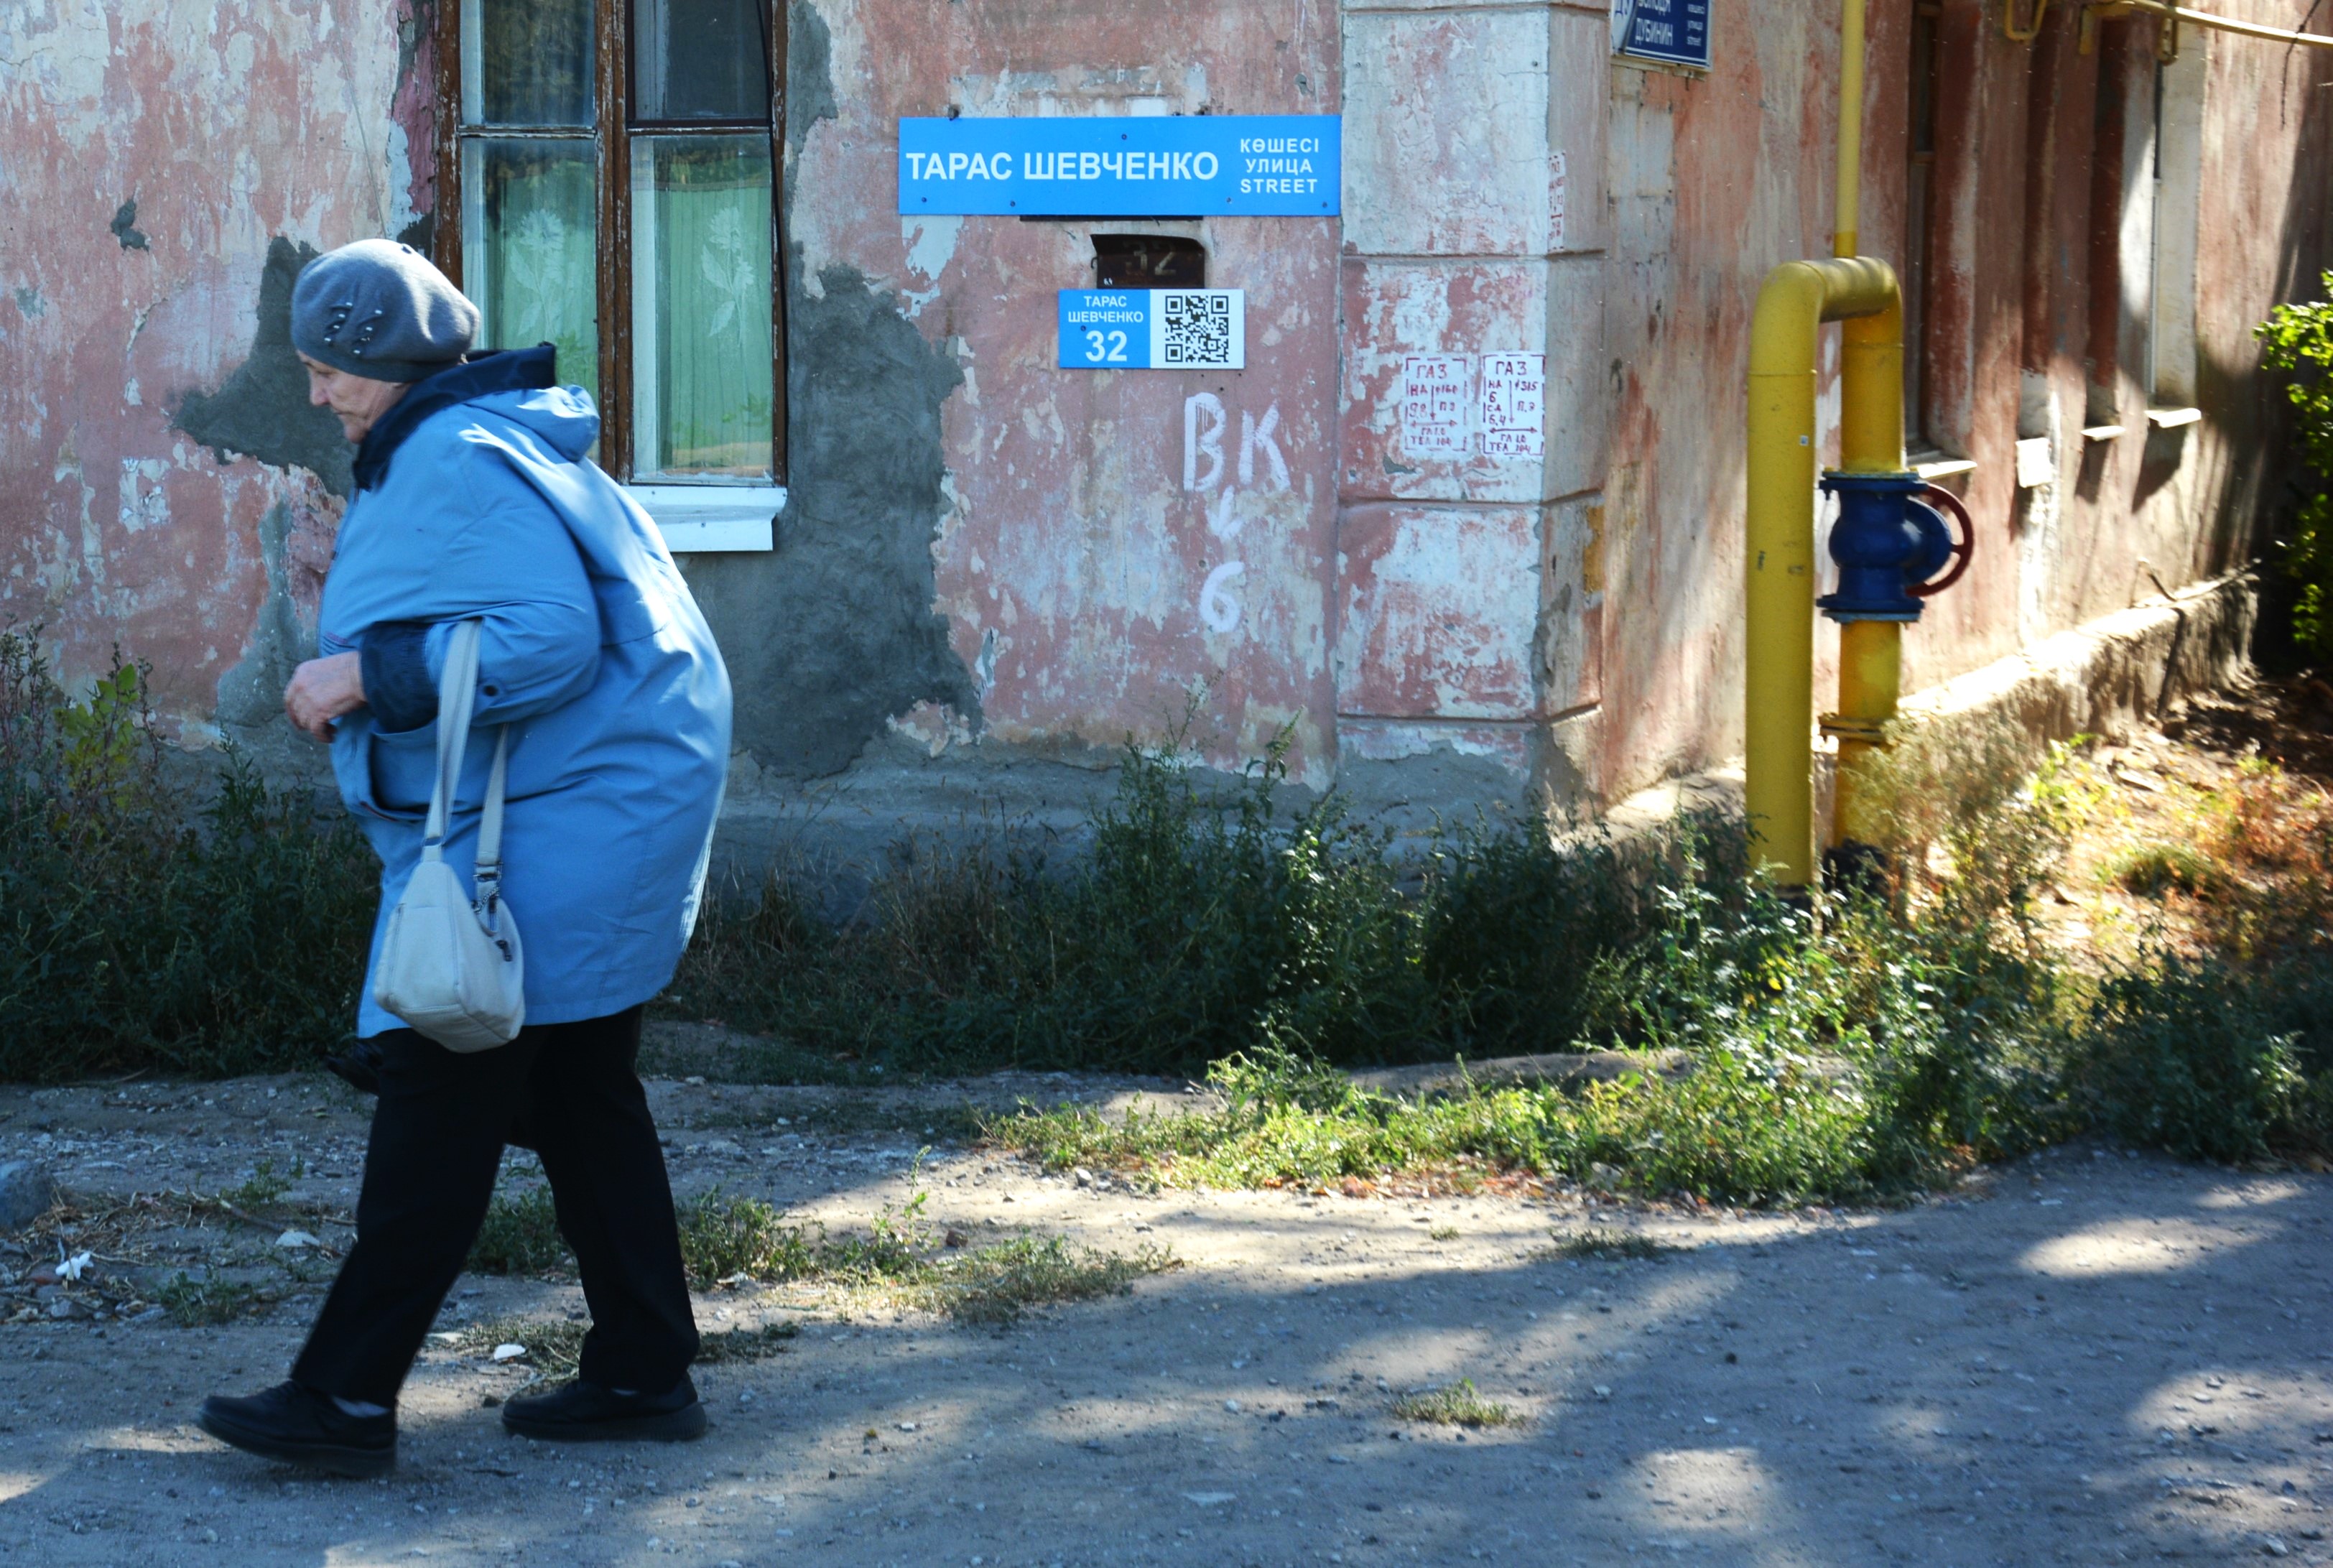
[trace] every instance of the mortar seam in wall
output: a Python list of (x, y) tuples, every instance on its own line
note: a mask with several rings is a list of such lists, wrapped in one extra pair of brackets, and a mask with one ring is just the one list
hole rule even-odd
[(1447, 498), (1399, 496), (1341, 491), (1337, 494), (1340, 511), (1348, 512), (1376, 505), (1409, 507), (1430, 506), (1439, 509), (1476, 510), (1510, 510), (1517, 507), (1561, 505), (1601, 495), (1604, 487), (1600, 485), (1535, 498), (1492, 500), (1471, 497)]
[(1340, 258), (1347, 262), (1448, 263), (1454, 265), (1474, 265), (1484, 263), (1516, 264), (1536, 262), (1556, 263), (1567, 261), (1600, 258), (1608, 255), (1608, 246), (1542, 252), (1523, 251), (1494, 253), (1413, 253), (1345, 251)]
[(1608, 18), (1609, 6), (1578, 3), (1574, 0), (1456, 0), (1453, 3), (1431, 3), (1421, 4), (1346, 4), (1342, 8), (1345, 15), (1439, 15), (1457, 13), (1567, 12), (1599, 19)]
[(1338, 709), (1333, 716), (1339, 720), (1356, 720), (1367, 722), (1461, 727), (1507, 726), (1524, 728), (1579, 717), (1602, 707), (1600, 700), (1552, 713), (1516, 718), (1453, 717), (1443, 715), (1396, 715)]

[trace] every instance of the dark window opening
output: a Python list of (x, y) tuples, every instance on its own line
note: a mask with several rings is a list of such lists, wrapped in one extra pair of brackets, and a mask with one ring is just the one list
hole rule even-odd
[(1092, 236), (1098, 288), (1200, 288), (1205, 286), (1205, 252), (1199, 241), (1183, 236), (1147, 235), (1096, 235)]
[(782, 205), (774, 68), (785, 53), (777, 0), (442, 0), (441, 75), (440, 263), (481, 308), (481, 347), (556, 346), (559, 376), (590, 391), (602, 415), (598, 459), (619, 480), (666, 485), (765, 485), (782, 476), (785, 379), (777, 216)]

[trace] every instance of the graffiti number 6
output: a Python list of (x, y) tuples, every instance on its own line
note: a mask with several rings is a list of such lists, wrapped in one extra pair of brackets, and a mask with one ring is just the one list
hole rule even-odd
[(1244, 573), (1244, 564), (1239, 562), (1228, 562), (1216, 566), (1208, 575), (1203, 586), (1199, 605), (1202, 620), (1207, 629), (1217, 633), (1226, 633), (1236, 628), (1241, 619), (1242, 608), (1238, 601), (1229, 591), (1229, 583)]
[(1127, 363), (1126, 349), (1128, 339), (1124, 331), (1111, 331), (1106, 334), (1099, 330), (1088, 330), (1085, 334), (1088, 362), (1099, 363), (1108, 362)]

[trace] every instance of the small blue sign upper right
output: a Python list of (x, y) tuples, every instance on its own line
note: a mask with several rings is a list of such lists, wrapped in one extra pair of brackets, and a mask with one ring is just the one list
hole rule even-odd
[(1613, 0), (1613, 52), (1624, 56), (1705, 70), (1711, 67), (1710, 0)]

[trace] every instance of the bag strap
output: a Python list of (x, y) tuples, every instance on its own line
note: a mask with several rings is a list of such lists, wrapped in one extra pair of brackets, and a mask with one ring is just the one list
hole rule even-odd
[[(425, 827), (423, 858), (441, 859), (440, 846), (446, 831), (448, 813), (458, 784), (475, 696), (481, 621), (472, 619), (457, 623), (449, 640), (440, 678), (437, 742), (437, 775)], [(499, 810), (494, 828), (499, 847)], [(498, 808), (500, 791), (496, 789), (492, 803)]]
[(509, 726), (498, 726), (496, 744), (487, 791), (484, 803), (475, 865), (475, 900), (491, 910), (497, 899), (501, 872), (501, 849)]

